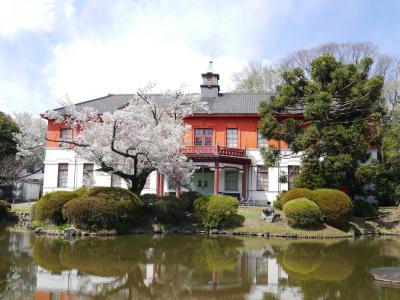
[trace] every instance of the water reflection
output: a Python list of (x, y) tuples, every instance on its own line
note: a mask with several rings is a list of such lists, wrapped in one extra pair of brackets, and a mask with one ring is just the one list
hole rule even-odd
[(188, 236), (153, 237), (149, 236), (125, 236), (108, 239), (84, 239), (71, 242), (43, 237), (36, 237), (26, 233), (10, 232), (0, 227), (0, 298), (9, 299), (203, 299), (377, 299), (400, 299), (400, 289), (375, 285), (368, 273), (370, 268), (380, 266), (400, 266), (400, 240), (391, 239), (328, 241), (289, 241), (281, 239), (271, 240), (256, 238), (243, 238)]

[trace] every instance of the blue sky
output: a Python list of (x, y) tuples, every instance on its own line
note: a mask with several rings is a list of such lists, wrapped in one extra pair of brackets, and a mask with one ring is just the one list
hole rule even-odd
[(178, 88), (183, 83), (189, 92), (197, 92), (200, 81), (200, 73), (206, 69), (208, 60), (212, 58), (221, 77), (222, 92), (233, 88), (232, 73), (240, 70), (247, 63), (253, 61), (267, 61), (272, 63), (295, 50), (312, 47), (328, 42), (358, 42), (369, 41), (375, 43), (383, 54), (400, 56), (400, 1), (350, 1), (327, 0), (237, 1), (233, 0), (219, 1), (165, 1), (47, 0), (1, 0), (0, 5), (0, 109), (9, 113), (27, 111), (35, 115), (57, 105), (56, 100), (67, 94), (72, 101), (78, 102), (112, 93), (130, 93), (150, 82), (156, 82), (158, 90)]

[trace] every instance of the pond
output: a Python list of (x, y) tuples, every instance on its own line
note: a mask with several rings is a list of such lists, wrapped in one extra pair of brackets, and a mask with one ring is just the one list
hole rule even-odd
[(374, 282), (368, 272), (372, 267), (400, 266), (400, 239), (390, 238), (380, 239), (330, 240), (326, 241), (194, 236), (123, 236), (105, 239), (95, 238), (76, 240), (72, 242), (44, 237), (36, 237), (28, 232), (18, 232), (10, 228), (0, 227), (0, 299), (166, 299), (364, 299), (400, 299), (400, 286), (387, 286)]

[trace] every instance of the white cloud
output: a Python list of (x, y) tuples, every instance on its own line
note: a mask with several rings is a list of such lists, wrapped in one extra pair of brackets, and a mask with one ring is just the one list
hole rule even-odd
[[(113, 2), (110, 6), (102, 7), (102, 15), (107, 11), (105, 20), (109, 21), (105, 30), (101, 18), (97, 19), (98, 28), (86, 18), (84, 27), (78, 19), (75, 29), (70, 31), (72, 38), (67, 42), (58, 44), (53, 50), (54, 58), (45, 69), (52, 95), (56, 98), (67, 93), (72, 101), (81, 101), (111, 93), (132, 93), (150, 81), (158, 82), (158, 89), (177, 88), (183, 83), (187, 86), (187, 91), (198, 92), (201, 80), (200, 73), (206, 70), (209, 58), (213, 58), (215, 69), (221, 76), (221, 88), (223, 92), (234, 87), (231, 78), (232, 73), (241, 69), (246, 62), (253, 60), (259, 50), (257, 40), (276, 12), (277, 6), (260, 1), (242, 2), (244, 1), (214, 2), (190, 1), (186, 2), (170, 1), (144, 1), (140, 2)], [(79, 13), (83, 17), (91, 11), (91, 17), (96, 14), (92, 4), (96, 2), (90, 2), (84, 10)]]
[(73, 12), (72, 0), (7, 0), (1, 2), (0, 7), (0, 36), (11, 36), (20, 32), (44, 32), (52, 30), (59, 18), (60, 14), (70, 18)]

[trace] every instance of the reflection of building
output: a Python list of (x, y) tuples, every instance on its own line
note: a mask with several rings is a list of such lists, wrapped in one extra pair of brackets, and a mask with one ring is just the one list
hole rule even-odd
[[(104, 277), (89, 275), (84, 275), (75, 270), (69, 271), (64, 271), (60, 274), (53, 274), (40, 267), (39, 266), (36, 273), (37, 281), (37, 286), (35, 294), (35, 300), (48, 300), (63, 299), (67, 300), (78, 299), (91, 299), (100, 293), (105, 292), (97, 288), (101, 285), (102, 289), (106, 287), (107, 284), (111, 285), (111, 288), (115, 288), (115, 285), (124, 284), (124, 278), (116, 282), (114, 277)], [(86, 297), (82, 298), (77, 296), (81, 291)]]

